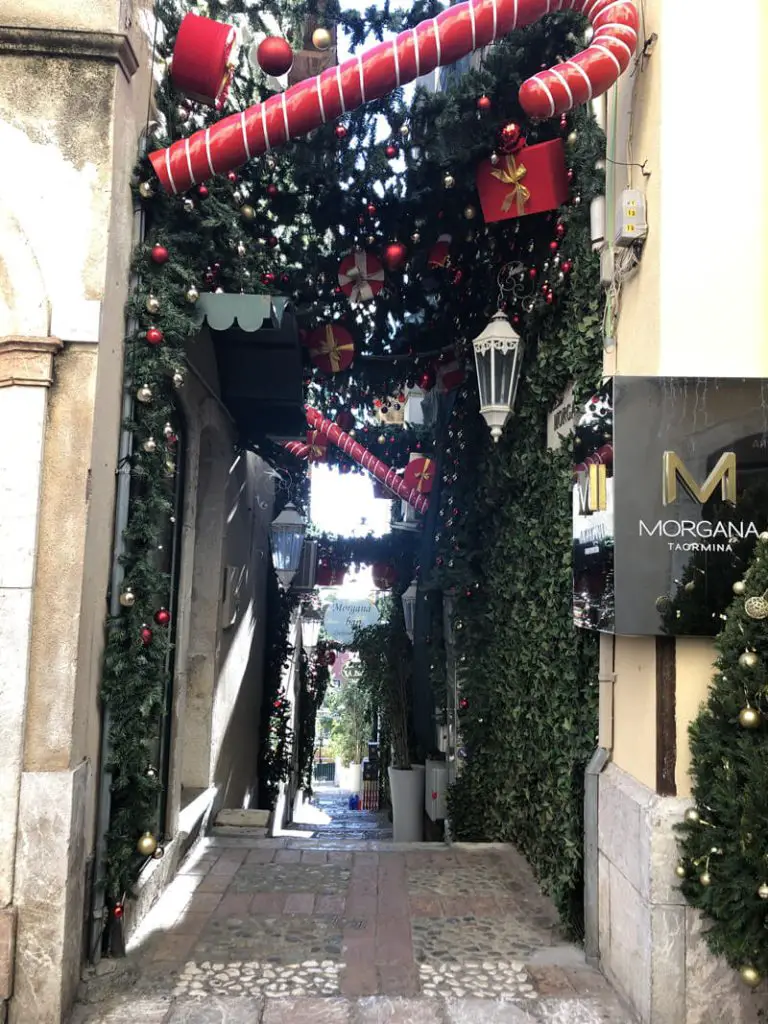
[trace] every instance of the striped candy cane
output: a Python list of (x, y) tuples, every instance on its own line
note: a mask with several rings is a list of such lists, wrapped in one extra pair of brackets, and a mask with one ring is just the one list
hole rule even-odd
[(595, 30), (588, 49), (552, 69), (541, 71), (521, 85), (519, 97), (523, 109), (531, 118), (548, 118), (569, 110), (605, 92), (627, 68), (638, 43), (638, 15), (634, 0), (467, 0), (379, 45), (259, 103), (150, 155), (154, 170), (167, 192), (179, 193), (215, 175), (235, 169), (251, 158), (270, 151), (359, 106), (444, 65), (450, 65), (466, 55), (550, 13), (563, 10), (585, 14)]

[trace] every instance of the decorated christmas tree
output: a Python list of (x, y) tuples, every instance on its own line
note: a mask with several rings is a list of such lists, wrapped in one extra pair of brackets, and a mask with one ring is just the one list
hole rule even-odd
[(717, 640), (717, 669), (706, 704), (690, 728), (694, 806), (687, 811), (679, 827), (681, 860), (676, 869), (687, 901), (702, 911), (707, 925), (706, 940), (714, 953), (723, 955), (749, 986), (755, 987), (768, 973), (768, 845), (765, 828), (768, 813), (768, 533), (761, 533), (748, 572), (732, 586), (735, 596), (725, 614), (725, 625)]

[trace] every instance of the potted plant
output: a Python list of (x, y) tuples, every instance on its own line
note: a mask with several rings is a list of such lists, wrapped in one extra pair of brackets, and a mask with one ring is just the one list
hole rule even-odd
[(377, 624), (356, 631), (354, 645), (359, 658), (362, 685), (366, 688), (386, 725), (391, 744), (391, 763), (388, 770), (393, 813), (393, 837), (395, 842), (419, 842), (423, 837), (424, 793), (425, 780), (424, 766), (412, 764), (410, 734), (411, 682), (413, 660), (411, 643), (406, 632), (401, 601), (396, 597), (383, 604), (381, 620)]

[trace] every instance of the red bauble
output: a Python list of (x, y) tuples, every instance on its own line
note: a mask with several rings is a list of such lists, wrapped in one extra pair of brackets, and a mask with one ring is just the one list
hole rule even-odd
[(168, 625), (170, 618), (170, 612), (164, 608), (160, 608), (154, 615), (154, 621), (159, 625), (164, 626)]
[(367, 211), (370, 216), (374, 216), (376, 214), (377, 210), (376, 206), (372, 203), (367, 204)]
[(519, 125), (513, 122), (510, 122), (501, 129), (499, 139), (500, 139), (498, 148), (506, 154), (514, 153), (520, 144), (522, 135), (522, 131)]
[(477, 99), (477, 109), (482, 112), (486, 112), (491, 109), (492, 103), (489, 97), (485, 95), (482, 96)]
[(151, 253), (151, 260), (157, 264), (163, 264), (169, 260), (169, 250), (164, 246), (157, 244), (153, 246)]
[(279, 192), (278, 186), (271, 182), (266, 188), (266, 192), (268, 196), (273, 197), (277, 196)]
[(150, 327), (146, 333), (146, 340), (151, 345), (160, 345), (164, 339), (163, 331), (155, 327)]
[(469, 707), (469, 703), (468, 698), (462, 697), (459, 702), (459, 707), (461, 710), (465, 710)]
[(279, 242), (278, 238), (273, 235), (268, 238), (267, 243), (269, 247), (273, 248), (277, 246)]
[(207, 198), (209, 194), (209, 189), (204, 185), (200, 185), (198, 188), (198, 194), (200, 198)]
[(334, 129), (335, 134), (338, 139), (342, 139), (346, 137), (347, 133), (347, 128), (341, 124), (337, 124)]
[(227, 175), (228, 181), (233, 184), (237, 182), (238, 176), (236, 172), (230, 171)]
[(293, 52), (289, 43), (281, 37), (272, 36), (264, 39), (257, 48), (257, 62), (263, 72), (274, 77), (279, 77), (287, 74), (293, 63)]
[(562, 270), (564, 274), (568, 274), (572, 269), (573, 265), (571, 260), (565, 260), (562, 265)]
[(555, 234), (558, 239), (562, 239), (566, 232), (566, 228), (564, 223), (558, 222), (555, 228)]
[(396, 146), (392, 144), (388, 144), (385, 149), (385, 153), (388, 159), (394, 159), (398, 154), (398, 150)]
[(567, 179), (568, 183), (572, 183), (574, 179), (575, 174), (574, 173), (574, 169), (570, 168), (567, 171)]
[(149, 627), (144, 626), (141, 630), (140, 635), (142, 642), (144, 646), (148, 646), (151, 644), (153, 637), (153, 632)]
[(434, 386), (435, 382), (435, 374), (433, 370), (429, 369), (424, 371), (419, 378), (419, 386), (422, 390), (427, 391), (431, 390)]
[(549, 243), (549, 247), (550, 251), (554, 253), (558, 250), (559, 246), (559, 245), (558, 241), (554, 240)]
[(519, 315), (514, 313), (511, 319), (512, 325), (516, 327), (520, 325), (521, 319)]
[(405, 246), (400, 242), (389, 244), (385, 249), (383, 258), (385, 265), (389, 271), (393, 272), (401, 269), (405, 263), (407, 258), (407, 251)]
[(554, 294), (551, 290), (546, 293), (545, 299), (546, 303), (551, 305), (554, 301)]
[(537, 276), (538, 272), (536, 268), (534, 267), (533, 267), (529, 269), (528, 274), (530, 279), (534, 281)]
[(272, 271), (266, 272), (262, 275), (262, 283), (267, 284), (275, 284), (276, 276)]
[(347, 410), (340, 410), (335, 417), (336, 424), (344, 431), (348, 431), (354, 428), (355, 424), (355, 419), (351, 412)]

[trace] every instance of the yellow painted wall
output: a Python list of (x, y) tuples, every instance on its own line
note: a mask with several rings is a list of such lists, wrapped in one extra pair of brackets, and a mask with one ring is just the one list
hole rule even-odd
[[(764, 242), (768, 228), (765, 112), (768, 107), (768, 68), (762, 56), (763, 40), (768, 40), (768, 4), (763, 0), (745, 0), (739, 7), (739, 47), (717, 46), (712, 26), (723, 25), (722, 8), (712, 0), (698, 0), (694, 18), (689, 4), (644, 0), (643, 39), (657, 32), (658, 41), (634, 85), (627, 75), (609, 97), (609, 174), (616, 194), (626, 183), (646, 191), (649, 232), (640, 268), (621, 290), (615, 350), (604, 357), (605, 374), (679, 376), (768, 376), (768, 289), (764, 288), (765, 271)], [(652, 639), (617, 637), (614, 706), (614, 759), (619, 766), (653, 789), (655, 782), (655, 645)], [(712, 676), (713, 647), (708, 640), (682, 639), (677, 642), (677, 783), (679, 796), (690, 794), (688, 727), (706, 696)], [(735, 153), (732, 163), (718, 160), (718, 138), (725, 129)], [(634, 89), (631, 120), (622, 122), (620, 90)], [(621, 164), (645, 164), (648, 177)], [(701, 53), (712, 54), (713, 65), (696, 62)], [(622, 144), (612, 155), (610, 133)]]

